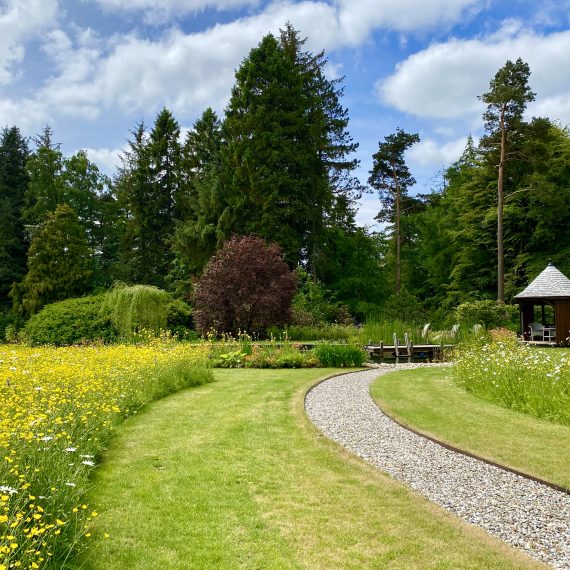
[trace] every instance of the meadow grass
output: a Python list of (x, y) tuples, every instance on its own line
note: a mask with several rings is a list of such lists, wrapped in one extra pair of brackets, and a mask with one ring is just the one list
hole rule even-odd
[(98, 514), (85, 499), (91, 474), (99, 456), (117, 426), (125, 417), (137, 412), (145, 403), (177, 390), (212, 380), (204, 348), (158, 341), (144, 346), (105, 346), (54, 348), (31, 348), (20, 346), (5, 346), (0, 348), (0, 484), (0, 570), (16, 568), (70, 568), (80, 550), (88, 544), (91, 535), (90, 526)]
[(109, 533), (85, 563), (86, 570), (189, 569), (257, 569), (468, 568), (533, 568), (544, 567), (478, 529), (464, 523), (320, 435), (304, 414), (303, 398), (308, 387), (330, 370), (214, 370), (216, 382), (190, 391), (181, 392), (148, 406), (143, 413), (126, 421), (97, 472), (91, 498), (101, 513), (96, 522), (99, 534)]
[(380, 407), (402, 423), (430, 436), (466, 451), (570, 489), (570, 427), (550, 422), (511, 410), (479, 398), (457, 386), (453, 380), (453, 370), (448, 367), (440, 367), (398, 371), (382, 376), (372, 384), (371, 394)]
[(505, 332), (493, 334), (489, 340), (484, 337), (459, 346), (454, 355), (455, 365), (453, 369), (455, 382), (461, 387), (479, 397), (511, 409), (570, 426), (570, 349), (542, 349), (524, 344), (513, 335)]

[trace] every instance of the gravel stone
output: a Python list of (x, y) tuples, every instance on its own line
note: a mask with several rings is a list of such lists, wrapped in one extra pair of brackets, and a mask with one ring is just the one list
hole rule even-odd
[(408, 485), (417, 492), (468, 522), (483, 528), (492, 535), (522, 550), (532, 557), (559, 569), (570, 569), (570, 496), (554, 489), (470, 457), (449, 450), (398, 425), (381, 412), (369, 394), (369, 386), (376, 377), (396, 369), (413, 368), (423, 365), (405, 364), (393, 366), (386, 365), (364, 371), (350, 373), (324, 381), (309, 391), (305, 400), (306, 413), (318, 429), (350, 451)]

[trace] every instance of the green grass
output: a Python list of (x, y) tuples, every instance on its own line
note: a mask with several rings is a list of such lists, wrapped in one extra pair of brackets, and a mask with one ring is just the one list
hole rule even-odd
[(397, 372), (380, 377), (372, 385), (371, 392), (380, 407), (407, 425), (447, 443), (490, 460), (565, 487), (570, 489), (570, 427), (553, 423), (511, 410), (479, 398), (453, 384), (451, 368), (424, 368)]
[(91, 570), (136, 569), (242, 569), (485, 568), (526, 568), (543, 567), (478, 529), (465, 524), (339, 447), (318, 433), (303, 413), (303, 396), (308, 387), (330, 370), (215, 370), (215, 383), (168, 397), (148, 407), (145, 412), (127, 422), (98, 470), (91, 497), (102, 514), (98, 519), (98, 536), (107, 531), (111, 538), (102, 539), (85, 567)]

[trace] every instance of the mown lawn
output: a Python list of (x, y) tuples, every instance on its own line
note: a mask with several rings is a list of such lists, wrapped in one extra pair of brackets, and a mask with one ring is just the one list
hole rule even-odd
[(451, 368), (440, 368), (423, 368), (397, 372), (380, 377), (372, 384), (371, 393), (381, 408), (406, 425), (459, 448), (490, 460), (570, 489), (570, 427), (550, 422), (511, 410), (479, 398), (456, 386), (451, 377)]
[(543, 567), (480, 530), (464, 523), (343, 450), (319, 434), (304, 414), (303, 397), (307, 387), (331, 370), (238, 370), (215, 370), (216, 383), (177, 394), (149, 406), (143, 413), (127, 422), (98, 470), (91, 496), (99, 511), (97, 535), (110, 534), (108, 539), (101, 538), (85, 567), (93, 570), (158, 568), (165, 569), (242, 569), (483, 568), (526, 568)]

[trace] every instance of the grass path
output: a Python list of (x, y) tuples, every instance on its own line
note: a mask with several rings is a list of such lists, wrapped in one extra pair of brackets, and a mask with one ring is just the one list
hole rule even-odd
[(327, 371), (319, 370), (218, 370), (215, 383), (180, 393), (150, 405), (143, 413), (127, 422), (98, 470), (92, 496), (100, 510), (97, 533), (109, 533), (85, 566), (91, 570), (138, 569), (243, 569), (482, 568), (533, 568), (543, 567), (475, 528), (464, 524), (450, 514), (426, 501), (321, 436), (304, 415), (303, 398), (306, 389)]
[(490, 460), (570, 489), (570, 427), (553, 423), (511, 410), (478, 398), (456, 386), (452, 381), (450, 369), (446, 367), (408, 370), (382, 376), (374, 382), (371, 388), (371, 394), (381, 408), (406, 425), (442, 441)]

